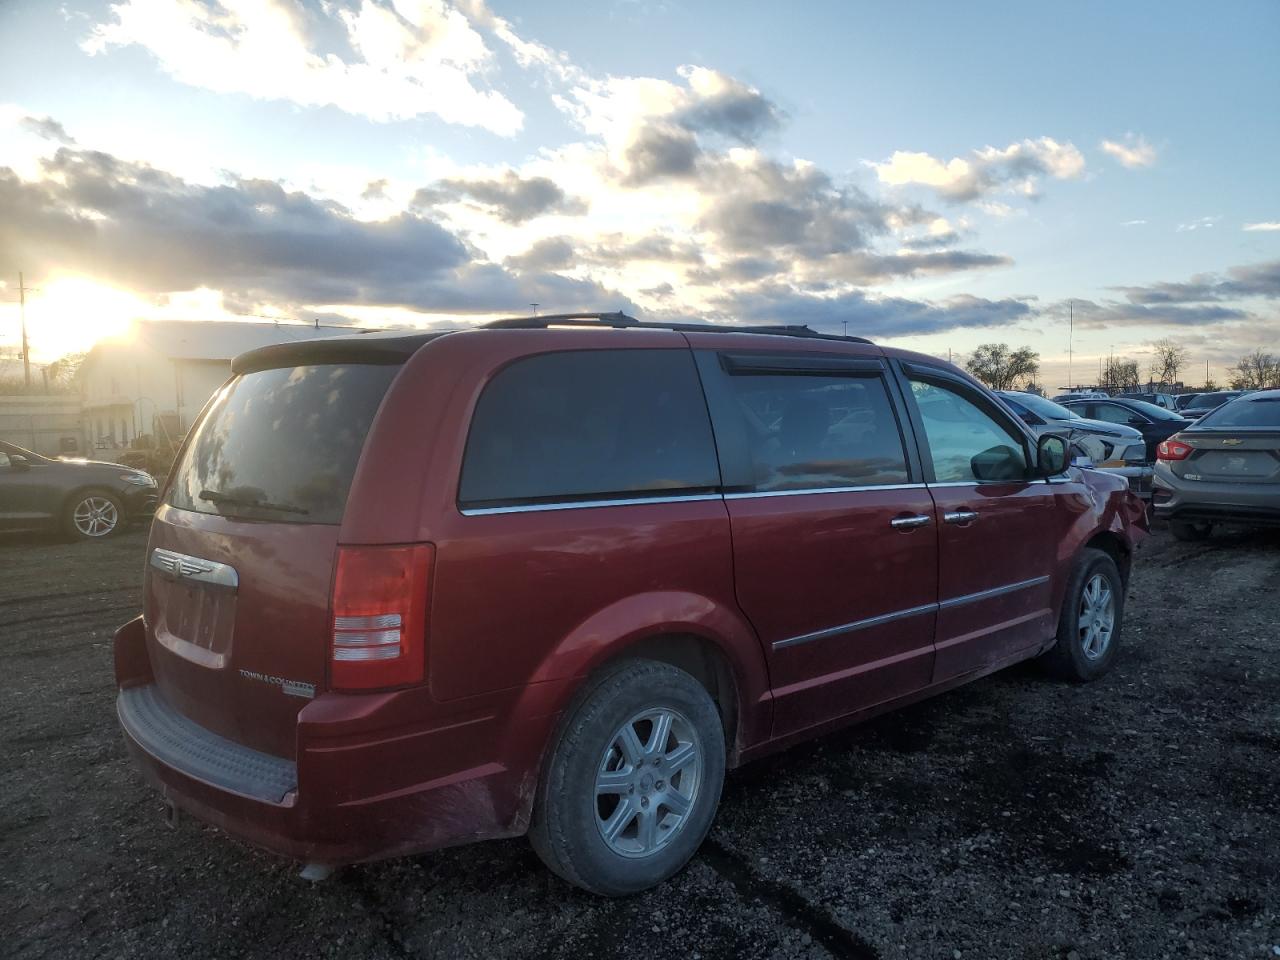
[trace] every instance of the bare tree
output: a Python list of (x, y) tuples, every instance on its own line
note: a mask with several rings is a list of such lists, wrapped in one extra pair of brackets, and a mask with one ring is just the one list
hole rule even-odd
[(1119, 391), (1128, 391), (1135, 390), (1139, 385), (1139, 366), (1137, 361), (1129, 359), (1110, 357), (1105, 365), (1103, 375), (1103, 384), (1111, 389)]
[(1236, 389), (1262, 389), (1280, 386), (1280, 358), (1260, 348), (1241, 358), (1235, 367), (1230, 369), (1232, 387)]
[(1169, 338), (1164, 338), (1153, 343), (1154, 353), (1151, 364), (1151, 375), (1153, 380), (1166, 385), (1172, 385), (1178, 381), (1178, 374), (1188, 361), (1188, 353), (1185, 347), (1179, 345)]
[(966, 362), (966, 370), (995, 390), (1014, 390), (1020, 383), (1033, 381), (1039, 370), (1039, 353), (1026, 346), (1013, 351), (1006, 343), (981, 344)]

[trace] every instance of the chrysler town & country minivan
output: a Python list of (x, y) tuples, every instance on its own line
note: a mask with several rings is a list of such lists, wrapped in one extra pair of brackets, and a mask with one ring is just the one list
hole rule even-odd
[(642, 890), (674, 874), (693, 856), (712, 822), (727, 767), (1039, 656), (1059, 675), (1084, 682), (1106, 673), (1118, 654), (1126, 583), (1146, 514), (1122, 479), (1070, 465), (1063, 437), (1036, 437), (980, 384), (942, 360), (805, 329), (642, 324), (618, 313), (515, 319), (461, 332), (363, 336), (272, 345), (242, 355), (190, 434), (161, 496), (148, 546), (143, 612), (114, 638), (119, 719), (132, 755), (170, 805), (324, 873), (338, 865), (527, 833), (546, 865), (573, 884), (609, 896)]

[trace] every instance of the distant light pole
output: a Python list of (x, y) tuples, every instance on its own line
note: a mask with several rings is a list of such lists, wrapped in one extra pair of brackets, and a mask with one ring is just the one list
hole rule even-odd
[(529, 304), (533, 312), (532, 315), (536, 318), (538, 315), (539, 303), (534, 302)]
[(1073, 374), (1072, 370), (1073, 366), (1073, 300), (1069, 300), (1069, 362), (1068, 385), (1069, 390), (1074, 388)]
[(845, 318), (842, 322), (842, 335), (847, 337), (847, 323), (849, 322)]

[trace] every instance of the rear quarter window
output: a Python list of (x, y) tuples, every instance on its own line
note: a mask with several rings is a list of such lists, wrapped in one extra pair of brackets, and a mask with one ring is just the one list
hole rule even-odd
[(474, 508), (713, 491), (721, 483), (708, 414), (692, 356), (687, 350), (577, 350), (542, 354), (520, 360), (500, 370), (482, 392), (474, 413), (463, 460), (459, 498), (460, 506)]
[(351, 481), (372, 421), (399, 365), (327, 364), (252, 371), (234, 379), (217, 395), (175, 468), (167, 502), (176, 508), (245, 519), (332, 524), (341, 523)]

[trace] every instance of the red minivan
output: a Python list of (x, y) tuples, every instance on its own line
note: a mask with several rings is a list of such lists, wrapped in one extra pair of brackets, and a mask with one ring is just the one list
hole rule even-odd
[(528, 833), (545, 863), (571, 883), (608, 896), (640, 891), (670, 876), (690, 860), (712, 823), (726, 768), (1037, 656), (1067, 679), (1091, 680), (1108, 671), (1118, 653), (1126, 580), (1146, 513), (1121, 478), (1073, 466), (1061, 437), (1034, 438), (984, 386), (937, 359), (799, 328), (642, 324), (620, 313), (516, 319), (459, 332), (324, 339), (271, 346), (243, 354), (189, 436), (160, 499), (148, 546), (143, 613), (115, 635), (118, 714), (130, 752), (170, 805), (303, 863), (314, 877), (337, 865)]

